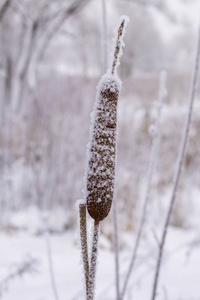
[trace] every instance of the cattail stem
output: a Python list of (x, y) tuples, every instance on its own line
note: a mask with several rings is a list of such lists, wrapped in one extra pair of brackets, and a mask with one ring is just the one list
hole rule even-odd
[(106, 72), (107, 66), (107, 55), (108, 51), (107, 50), (108, 46), (107, 33), (107, 15), (106, 4), (106, 0), (102, 0), (102, 9), (103, 25), (103, 61), (104, 69)]
[(118, 231), (118, 225), (117, 210), (117, 206), (116, 199), (114, 199), (113, 204), (113, 209), (114, 227), (114, 243), (115, 261), (115, 272), (116, 288), (116, 292), (117, 300), (120, 300), (120, 284), (119, 269), (120, 265), (119, 264), (119, 248)]
[(120, 53), (122, 46), (122, 38), (124, 34), (125, 24), (125, 19), (123, 18), (121, 23), (119, 27), (117, 36), (115, 49), (113, 62), (112, 65), (112, 69), (111, 73), (113, 76), (116, 72), (116, 70), (118, 65), (118, 61), (121, 53)]
[(86, 213), (86, 204), (80, 204), (79, 207), (80, 225), (80, 231), (82, 256), (84, 271), (85, 278), (86, 294), (86, 299), (88, 299), (89, 278), (89, 264), (88, 255), (87, 236), (87, 232)]
[(191, 89), (189, 97), (189, 101), (188, 112), (186, 119), (185, 126), (183, 134), (182, 142), (180, 148), (179, 157), (178, 155), (177, 165), (174, 177), (172, 192), (170, 202), (164, 227), (161, 239), (156, 267), (155, 275), (154, 279), (152, 297), (150, 299), (155, 300), (156, 297), (158, 281), (160, 273), (160, 268), (162, 260), (163, 252), (170, 219), (173, 209), (176, 198), (176, 195), (179, 184), (186, 152), (186, 149), (189, 135), (189, 131), (191, 123), (192, 117), (193, 107), (196, 89), (197, 83), (197, 79), (199, 70), (200, 50), (200, 26), (199, 28), (199, 32), (197, 50), (196, 56), (193, 76), (191, 85)]
[(97, 260), (98, 250), (99, 235), (100, 227), (99, 221), (96, 221), (95, 219), (94, 224), (93, 239), (92, 244), (92, 248), (91, 259), (89, 275), (89, 281), (88, 296), (88, 300), (93, 300), (94, 298), (95, 283), (96, 271)]
[(115, 176), (116, 144), (117, 114), (117, 105), (121, 86), (121, 82), (117, 76), (115, 76), (120, 57), (122, 53), (122, 46), (124, 46), (122, 39), (123, 37), (128, 18), (124, 16), (120, 20), (120, 26), (117, 33), (116, 42), (116, 46), (114, 50), (114, 59), (110, 67), (100, 81), (97, 88), (97, 93), (95, 107), (95, 113), (92, 125), (90, 147), (88, 155), (88, 164), (86, 180), (86, 200), (88, 213), (94, 220), (93, 244), (92, 245), (91, 260), (89, 274), (88, 300), (94, 300), (94, 291), (96, 271), (96, 265), (98, 248), (99, 232), (99, 222), (106, 218), (110, 210), (114, 196)]

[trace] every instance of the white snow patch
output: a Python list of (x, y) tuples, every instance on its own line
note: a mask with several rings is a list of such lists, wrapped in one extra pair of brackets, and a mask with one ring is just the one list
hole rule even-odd
[(41, 210), (34, 206), (33, 206), (25, 210), (11, 212), (7, 212), (4, 217), (3, 226), (8, 229), (15, 230), (20, 230), (27, 231), (32, 234), (41, 234), (48, 230), (51, 232), (61, 233), (71, 226), (72, 219), (69, 213), (64, 209), (60, 207), (55, 208), (49, 211)]

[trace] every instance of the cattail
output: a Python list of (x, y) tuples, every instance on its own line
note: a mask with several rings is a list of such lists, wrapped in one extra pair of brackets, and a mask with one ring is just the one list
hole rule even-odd
[(109, 213), (114, 195), (115, 175), (116, 145), (117, 117), (117, 108), (118, 100), (121, 88), (121, 82), (117, 75), (117, 67), (119, 64), (119, 59), (122, 53), (123, 40), (122, 41), (128, 19), (127, 17), (122, 17), (120, 20), (120, 25), (114, 42), (116, 42), (114, 49), (114, 58), (112, 63), (108, 69), (106, 74), (102, 77), (98, 85), (97, 90), (95, 109), (94, 113), (95, 115), (92, 121), (93, 127), (91, 133), (91, 139), (89, 153), (89, 158), (87, 174), (87, 189), (86, 193), (87, 207), (90, 216), (97, 221), (103, 220)]
[(86, 177), (86, 195), (87, 208), (90, 215), (94, 220), (94, 226), (91, 255), (89, 264), (87, 249), (86, 220), (86, 216), (85, 203), (79, 205), (81, 243), (85, 277), (86, 289), (86, 300), (94, 300), (96, 268), (100, 227), (100, 223), (109, 213), (114, 195), (115, 173), (116, 145), (117, 115), (117, 105), (121, 87), (121, 82), (117, 76), (117, 68), (122, 51), (123, 41), (122, 41), (128, 19), (127, 17), (121, 17), (120, 24), (117, 34), (114, 40), (116, 43), (114, 49), (114, 58), (112, 63), (105, 74), (100, 81), (97, 88), (97, 93), (94, 113), (94, 117), (92, 121), (92, 126), (90, 142), (90, 146), (88, 154), (88, 165)]

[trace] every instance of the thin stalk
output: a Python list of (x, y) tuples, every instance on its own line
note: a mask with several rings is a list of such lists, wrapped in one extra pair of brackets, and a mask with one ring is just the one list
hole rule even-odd
[(197, 83), (197, 79), (199, 70), (200, 50), (200, 26), (199, 28), (198, 43), (194, 69), (193, 74), (190, 93), (189, 97), (188, 112), (185, 123), (185, 126), (179, 154), (177, 161), (177, 166), (175, 172), (172, 191), (171, 198), (164, 227), (162, 235), (161, 240), (158, 256), (155, 273), (154, 281), (153, 286), (153, 290), (151, 300), (155, 300), (156, 296), (158, 282), (160, 273), (160, 269), (162, 260), (164, 246), (168, 229), (169, 224), (171, 215), (172, 213), (174, 204), (176, 199), (176, 195), (179, 184), (186, 152), (187, 145), (188, 141), (189, 131), (191, 124), (192, 117), (193, 107), (195, 96)]
[(102, 0), (102, 11), (103, 27), (103, 59), (104, 69), (106, 72), (108, 62), (107, 59), (108, 49), (107, 51), (108, 46), (106, 45), (108, 45), (107, 34), (107, 16), (106, 5), (106, 1), (104, 0)]
[(114, 56), (111, 69), (111, 74), (114, 75), (116, 74), (117, 69), (119, 62), (120, 57), (122, 53), (122, 46), (124, 45), (122, 40), (125, 32), (126, 24), (129, 20), (127, 17), (122, 17), (122, 20), (117, 33), (115, 49), (114, 54)]
[(166, 93), (165, 83), (166, 77), (166, 75), (164, 71), (162, 71), (160, 76), (159, 93), (159, 100), (157, 116), (155, 127), (155, 132), (153, 136), (153, 144), (152, 144), (150, 160), (148, 171), (147, 180), (147, 185), (146, 189), (144, 202), (143, 206), (142, 213), (136, 238), (135, 244), (131, 261), (128, 270), (123, 287), (122, 292), (121, 299), (123, 299), (125, 293), (127, 288), (128, 282), (132, 273), (137, 255), (137, 253), (140, 243), (142, 231), (145, 223), (146, 216), (148, 204), (150, 199), (151, 191), (151, 185), (156, 164), (158, 150), (160, 134), (160, 124), (161, 110)]
[(87, 237), (87, 233), (86, 214), (86, 204), (80, 204), (79, 207), (80, 225), (80, 235), (82, 254), (82, 258), (83, 262), (85, 279), (86, 293), (86, 299), (88, 299), (89, 278), (89, 263), (88, 256)]
[(120, 287), (119, 270), (119, 251), (118, 234), (118, 228), (117, 211), (117, 205), (116, 200), (115, 198), (113, 202), (113, 206), (114, 224), (114, 244), (115, 262), (115, 274), (116, 290), (117, 300), (120, 300)]
[[(116, 200), (114, 200), (113, 203), (114, 224), (114, 242), (115, 262), (115, 272), (116, 288), (116, 292), (117, 300), (120, 300), (120, 287), (119, 268), (119, 255), (118, 236), (118, 228), (117, 213), (117, 209)], [(113, 60), (112, 65), (112, 69), (111, 73), (112, 75), (116, 74), (116, 72), (121, 53), (121, 49), (123, 45), (123, 41), (122, 40), (124, 33), (126, 25), (127, 24), (124, 23), (128, 21), (127, 17), (126, 19), (122, 17), (122, 20), (117, 33), (116, 43), (115, 48)]]
[(89, 283), (88, 296), (87, 300), (93, 300), (94, 298), (95, 285), (96, 269), (97, 261), (98, 249), (100, 225), (99, 222), (100, 221), (94, 220), (94, 227), (93, 236), (92, 249), (90, 266), (89, 275)]
[(51, 246), (50, 242), (49, 233), (50, 232), (46, 231), (46, 237), (47, 253), (49, 268), (49, 270), (51, 282), (52, 289), (55, 299), (55, 300), (59, 300), (59, 299), (56, 283), (54, 273), (54, 271), (52, 257)]

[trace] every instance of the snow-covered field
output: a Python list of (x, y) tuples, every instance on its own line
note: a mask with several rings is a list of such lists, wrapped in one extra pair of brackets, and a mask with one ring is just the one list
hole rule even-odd
[[(74, 201), (80, 195), (85, 157), (85, 146), (88, 141), (89, 114), (95, 91), (96, 78), (101, 68), (101, 1), (93, 1), (80, 18), (66, 22), (66, 29), (59, 33), (60, 45), (58, 40), (47, 54), (43, 72), (36, 90), (29, 96), (29, 86), (22, 87), (19, 73), (22, 62), (26, 62), (27, 49), (25, 41), (21, 43), (20, 32), (24, 34), (24, 22), (15, 22), (8, 15), (7, 24), (0, 34), (5, 41), (1, 65), (5, 70), (5, 78), (12, 78), (11, 82), (17, 82), (10, 92), (6, 79), (1, 84), (5, 90), (5, 103), (15, 103), (15, 90), (24, 90), (24, 99), (19, 99), (18, 109), (24, 112), (20, 115), (13, 113), (13, 108), (8, 106), (5, 111), (1, 102), (4, 129), (1, 134), (0, 164), (2, 168), (0, 182), (0, 280), (0, 300), (85, 300), (83, 271), (77, 233), (73, 228), (76, 217), (72, 208)], [(159, 6), (155, 5), (143, 8), (129, 5), (121, 0), (116, 6), (114, 1), (108, 1), (108, 38), (118, 14), (127, 13), (132, 18), (126, 44), (127, 61), (124, 61), (124, 85), (129, 78), (129, 84), (119, 104), (119, 181), (120, 216), (119, 220), (120, 235), (120, 287), (122, 288), (132, 254), (136, 233), (135, 226), (140, 217), (140, 211), (146, 185), (146, 173), (157, 108), (157, 96), (158, 70), (162, 67), (169, 67), (169, 82), (168, 95), (162, 111), (160, 149), (155, 179), (152, 185), (152, 202), (149, 209), (135, 267), (124, 300), (150, 300), (152, 291), (156, 263), (159, 247), (159, 237), (162, 231), (163, 216), (167, 211), (169, 195), (181, 132), (186, 111), (185, 102), (188, 76), (178, 76), (176, 72), (191, 71), (192, 67), (190, 62), (193, 57), (193, 39), (199, 18), (199, 0), (170, 0)], [(190, 143), (183, 176), (172, 222), (176, 227), (170, 226), (167, 237), (158, 288), (157, 300), (200, 300), (200, 222), (199, 159), (200, 155), (198, 142), (200, 137), (199, 104), (196, 100), (193, 125), (190, 135)], [(115, 256), (113, 250), (109, 226), (102, 226), (96, 283), (96, 300), (116, 300), (115, 275)], [(52, 278), (52, 265), (58, 297), (55, 297)], [(49, 214), (36, 208), (31, 204), (51, 209)], [(23, 59), (12, 60), (18, 52), (22, 53)], [(7, 36), (17, 36), (11, 43)], [(24, 203), (30, 208), (23, 212)], [(24, 65), (24, 70), (29, 70), (30, 66)], [(52, 69), (60, 72), (53, 75)], [(22, 116), (27, 109), (26, 118)], [(51, 248), (51, 256), (47, 255)], [(30, 13), (27, 7), (28, 17)], [(47, 235), (47, 229), (51, 234)]]
[[(4, 278), (12, 271), (27, 257), (31, 257), (37, 259), (38, 263), (36, 267), (38, 272), (31, 274), (27, 273), (10, 281), (2, 295), (2, 299), (7, 300), (51, 300), (55, 299), (53, 294), (50, 276), (45, 235), (35, 236), (22, 232), (12, 234), (0, 233), (0, 240), (1, 249), (0, 260), (0, 288)], [(197, 232), (177, 229), (171, 227), (168, 235), (158, 292), (158, 299), (181, 300), (200, 300), (200, 251)], [(51, 247), (55, 279), (60, 300), (84, 299), (83, 281), (80, 253), (78, 249), (76, 232), (71, 230), (63, 234), (55, 235), (50, 236)], [(127, 299), (132, 299), (143, 300), (150, 299), (154, 272), (154, 269), (158, 246), (150, 230), (146, 230), (140, 250), (138, 259), (135, 270), (130, 282), (127, 294)], [(101, 246), (99, 250), (97, 277), (96, 299), (116, 299), (115, 293), (114, 256), (113, 252), (102, 245), (108, 245), (109, 241), (103, 236), (101, 236)], [(121, 281), (123, 282), (124, 275), (131, 256), (131, 244), (134, 244), (134, 235), (124, 233), (123, 238), (127, 242), (127, 246), (120, 251), (120, 267)]]

